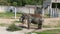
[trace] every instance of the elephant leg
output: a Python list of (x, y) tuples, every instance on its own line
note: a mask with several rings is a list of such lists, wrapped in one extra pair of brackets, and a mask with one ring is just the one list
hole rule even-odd
[(38, 29), (42, 29), (42, 22), (43, 21), (39, 20), (38, 27)]
[(28, 19), (28, 29), (30, 29), (31, 19)]
[(24, 24), (24, 19), (22, 19), (22, 24)]

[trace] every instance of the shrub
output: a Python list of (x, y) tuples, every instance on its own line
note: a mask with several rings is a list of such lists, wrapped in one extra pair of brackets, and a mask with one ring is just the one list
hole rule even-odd
[(43, 17), (48, 18), (50, 17), (50, 14), (44, 14), (46, 15)]
[(11, 24), (7, 29), (7, 31), (15, 31), (22, 30), (22, 28), (18, 27), (14, 24)]

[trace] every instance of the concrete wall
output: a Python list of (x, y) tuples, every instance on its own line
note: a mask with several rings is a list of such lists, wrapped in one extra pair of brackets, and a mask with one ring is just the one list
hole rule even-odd
[[(30, 13), (34, 13), (35, 9), (31, 7), (30, 8), (26, 7), (16, 7), (16, 11), (19, 12), (25, 13), (29, 13), (30, 10)], [(15, 9), (15, 7), (13, 6), (0, 6), (0, 12), (3, 12), (10, 11), (10, 9), (12, 9), (14, 13)]]
[(16, 8), (18, 12), (26, 13), (30, 13), (28, 12), (31, 11), (29, 12), (33, 14), (35, 10), (34, 8), (30, 8), (24, 7), (18, 7)]
[(4, 12), (9, 11), (9, 7), (7, 6), (0, 6), (0, 12)]

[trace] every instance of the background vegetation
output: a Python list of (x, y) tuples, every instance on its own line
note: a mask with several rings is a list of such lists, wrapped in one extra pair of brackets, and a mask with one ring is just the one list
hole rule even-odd
[(13, 6), (19, 6), (30, 5), (37, 5), (35, 4), (40, 5), (41, 5), (43, 0), (0, 0), (0, 5), (4, 5)]

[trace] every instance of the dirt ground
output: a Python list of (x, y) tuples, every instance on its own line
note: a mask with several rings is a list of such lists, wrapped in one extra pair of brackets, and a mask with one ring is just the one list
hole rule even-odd
[[(44, 18), (43, 25), (46, 25), (55, 26), (59, 24), (60, 24), (60, 18)], [(19, 19), (1, 19), (0, 17), (0, 23), (11, 24), (14, 22), (12, 21), (19, 21)]]
[[(15, 22), (15, 19), (0, 19), (0, 23), (4, 23), (9, 24), (13, 23), (14, 20)], [(16, 20), (18, 20), (17, 18)]]
[(19, 31), (9, 32), (11, 31), (6, 31), (6, 28), (8, 27), (0, 27), (0, 34), (27, 34), (29, 32), (39, 32), (47, 30), (59, 29), (60, 29), (60, 28), (44, 28), (36, 30), (35, 29), (31, 29), (27, 30), (29, 29), (24, 29)]
[[(43, 25), (56, 25), (60, 22), (60, 18), (44, 18)], [(1, 19), (0, 17), (0, 23), (3, 23), (10, 24), (14, 21), (19, 21), (19, 19)]]
[[(27, 32), (38, 31), (48, 30), (55, 29), (60, 29), (60, 28), (42, 28), (41, 30), (39, 29), (40, 30), (31, 29), (27, 30), (29, 29), (24, 29), (20, 31), (10, 32), (6, 31), (6, 28), (8, 27), (0, 27), (0, 34), (26, 34)], [(51, 26), (56, 25), (60, 22), (60, 18), (45, 18), (43, 24), (44, 25), (53, 25)], [(12, 24), (13, 22), (14, 21), (18, 20), (20, 19), (15, 19), (17, 20), (13, 19), (0, 19), (0, 23)]]
[(47, 25), (54, 26), (60, 25), (60, 18), (45, 18), (43, 24), (43, 25)]

